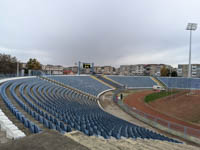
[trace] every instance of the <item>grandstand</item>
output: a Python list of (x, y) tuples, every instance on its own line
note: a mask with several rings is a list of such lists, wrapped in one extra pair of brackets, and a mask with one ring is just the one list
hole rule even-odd
[(200, 89), (200, 79), (198, 78), (192, 78), (176, 77), (171, 78), (167, 77), (157, 77), (157, 79), (166, 85), (166, 87), (170, 88), (185, 89)]
[(110, 75), (106, 77), (110, 78), (111, 80), (115, 80), (114, 81), (119, 83), (120, 84), (125, 86), (129, 88), (151, 88), (154, 86), (152, 85), (157, 85), (157, 83), (153, 81), (150, 77), (146, 76), (116, 76)]
[[(87, 75), (83, 75), (79, 76), (50, 76), (6, 79), (1, 80), (0, 91), (0, 95), (5, 105), (4, 110), (7, 109), (11, 112), (15, 119), (8, 117), (11, 121), (7, 123), (6, 131), (6, 135), (8, 138), (15, 139), (30, 135), (44, 132), (50, 130), (56, 130), (62, 134), (65, 134), (74, 131), (78, 131), (87, 136), (101, 137), (105, 139), (117, 139), (117, 140), (126, 138), (152, 140), (165, 141), (175, 143), (183, 143), (179, 141), (160, 134), (130, 122), (123, 120), (104, 111), (99, 105), (97, 96), (104, 91), (112, 89), (110, 87)], [(150, 77), (136, 77), (114, 76), (107, 76), (108, 79), (101, 79), (105, 82), (109, 82), (108, 84), (114, 80), (114, 84), (111, 85), (117, 88), (123, 85), (125, 85), (130, 88), (149, 88), (156, 84)], [(15, 124), (17, 119), (21, 124)], [(17, 126), (11, 125), (12, 122)], [(4, 114), (7, 115), (8, 111)]]
[(106, 90), (111, 89), (111, 88), (103, 84), (102, 84), (96, 80), (87, 75), (83, 75), (85, 76), (45, 76), (48, 78), (54, 80), (58, 82), (63, 83), (66, 85), (82, 91), (89, 94), (96, 96), (100, 93)]
[[(16, 117), (19, 120), (23, 123), (25, 127), (29, 129), (31, 133), (37, 133), (42, 131), (38, 124), (43, 124), (43, 128), (55, 129), (62, 133), (71, 131), (75, 129), (80, 131), (90, 136), (93, 135), (102, 136), (106, 138), (114, 137), (118, 139), (122, 137), (143, 138), (164, 140), (174, 142), (179, 142), (169, 138), (153, 132), (141, 127), (135, 125), (115, 117), (101, 110), (98, 105), (96, 99), (90, 99), (90, 97), (85, 96), (75, 91), (58, 86), (38, 78), (30, 78), (28, 79), (23, 79), (11, 81), (6, 82), (2, 84), (1, 89), (2, 97), (7, 106), (10, 110)], [(8, 88), (13, 98), (19, 105), (23, 113), (13, 105), (12, 101), (10, 101), (6, 92), (7, 87)], [(31, 118), (39, 122), (37, 124), (30, 120), (24, 115), (25, 111)], [(88, 83), (88, 78), (83, 77), (78, 77), (78, 81), (84, 80)], [(21, 100), (17, 93), (21, 94)], [(59, 77), (55, 78), (58, 80)]]

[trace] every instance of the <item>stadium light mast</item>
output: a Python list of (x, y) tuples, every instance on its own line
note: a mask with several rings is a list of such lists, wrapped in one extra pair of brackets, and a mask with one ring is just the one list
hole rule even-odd
[(19, 61), (17, 61), (17, 77), (19, 77)]
[(190, 32), (190, 36), (189, 49), (189, 58), (188, 71), (188, 78), (192, 77), (191, 76), (191, 51), (192, 37), (192, 31), (195, 31), (197, 28), (197, 24), (195, 23), (188, 23), (186, 30), (189, 30)]

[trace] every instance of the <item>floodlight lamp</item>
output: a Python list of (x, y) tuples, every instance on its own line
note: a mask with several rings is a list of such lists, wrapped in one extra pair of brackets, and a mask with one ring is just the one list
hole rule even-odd
[(197, 23), (188, 23), (186, 30), (196, 30), (197, 28)]

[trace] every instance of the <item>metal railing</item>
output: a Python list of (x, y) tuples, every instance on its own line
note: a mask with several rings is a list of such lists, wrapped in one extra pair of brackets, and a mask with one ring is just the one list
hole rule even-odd
[(133, 114), (130, 112), (133, 112), (138, 115), (152, 121), (156, 124), (156, 123), (167, 128), (172, 130), (177, 131), (184, 134), (184, 136), (192, 136), (200, 139), (200, 130), (198, 129), (196, 129), (173, 122), (154, 116), (151, 115), (143, 112), (139, 110), (134, 107), (132, 107), (126, 104), (122, 101), (117, 98), (117, 95), (123, 91), (125, 89), (119, 89), (117, 90), (116, 90), (113, 96), (113, 98), (114, 102), (115, 102), (122, 107), (123, 107), (128, 114)]

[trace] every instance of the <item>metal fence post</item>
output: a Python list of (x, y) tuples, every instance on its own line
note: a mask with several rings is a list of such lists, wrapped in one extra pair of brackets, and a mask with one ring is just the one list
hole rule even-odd
[(168, 125), (168, 128), (170, 128), (170, 122), (167, 121)]
[(147, 117), (146, 113), (143, 113), (143, 115), (146, 119)]
[(184, 126), (184, 136), (188, 135), (187, 134), (187, 128), (188, 127)]

